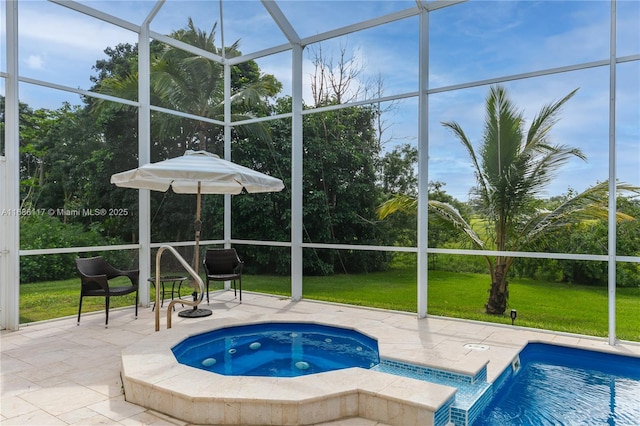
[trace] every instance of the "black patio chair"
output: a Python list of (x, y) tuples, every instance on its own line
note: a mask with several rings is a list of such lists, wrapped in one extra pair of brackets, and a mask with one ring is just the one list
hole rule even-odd
[[(105, 259), (101, 256), (87, 258), (76, 258), (76, 267), (81, 279), (81, 290), (77, 324), (79, 325), (82, 305), (83, 296), (98, 296), (105, 297), (106, 318), (104, 326), (108, 326), (110, 299), (113, 296), (121, 296), (136, 292), (135, 313), (137, 319), (138, 311), (139, 270), (135, 270), (123, 271), (116, 268), (107, 263)], [(121, 276), (129, 278), (131, 285), (123, 286), (113, 286), (109, 285), (109, 280)]]
[(234, 295), (237, 298), (236, 279), (239, 283), (239, 301), (242, 302), (242, 271), (244, 263), (239, 257), (234, 247), (228, 249), (207, 249), (204, 261), (203, 262), (206, 274), (206, 285), (207, 303), (209, 303), (209, 287), (210, 281), (233, 281)]

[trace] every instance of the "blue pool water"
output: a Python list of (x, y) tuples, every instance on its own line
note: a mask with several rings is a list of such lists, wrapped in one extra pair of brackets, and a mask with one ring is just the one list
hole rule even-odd
[(496, 392), (492, 400), (472, 426), (515, 425), (640, 425), (640, 358), (617, 355), (537, 343), (529, 343), (519, 355), (519, 366)]
[(189, 337), (172, 348), (175, 357), (180, 363), (224, 375), (264, 376), (277, 377), (293, 377), (352, 367), (370, 368), (379, 363), (379, 357), (377, 341), (354, 330), (309, 323), (261, 323), (224, 328)]

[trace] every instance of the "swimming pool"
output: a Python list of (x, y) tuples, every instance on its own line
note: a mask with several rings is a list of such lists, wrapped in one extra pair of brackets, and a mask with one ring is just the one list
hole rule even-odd
[(243, 325), (224, 328), (189, 337), (173, 347), (172, 351), (179, 363), (223, 375), (238, 376), (293, 377), (354, 367), (371, 368), (379, 363), (378, 345), (376, 340), (354, 330), (332, 326), (312, 323), (263, 323)]
[(508, 377), (497, 390), (492, 400), (472, 426), (513, 425), (573, 424), (588, 425), (637, 425), (640, 418), (640, 358), (585, 350), (539, 343), (529, 343), (520, 354), (518, 359), (506, 373)]

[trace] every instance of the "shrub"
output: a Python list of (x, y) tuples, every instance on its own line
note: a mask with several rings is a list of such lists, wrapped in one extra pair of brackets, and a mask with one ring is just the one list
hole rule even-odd
[[(57, 218), (44, 215), (36, 215), (32, 216), (22, 216), (20, 224), (20, 245), (22, 250), (107, 245), (114, 243), (101, 236), (97, 229), (85, 230), (82, 225), (63, 223)], [(49, 281), (66, 279), (76, 276), (75, 264), (74, 259), (79, 255), (76, 253), (62, 253), (58, 254), (21, 256), (20, 261), (21, 276), (19, 280), (23, 283), (39, 281)]]

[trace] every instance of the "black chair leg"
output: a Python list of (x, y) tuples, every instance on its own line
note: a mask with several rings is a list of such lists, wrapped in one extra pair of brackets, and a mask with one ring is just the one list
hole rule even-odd
[(139, 296), (138, 291), (136, 291), (135, 309), (135, 316), (136, 320), (138, 316), (138, 312)]
[(239, 300), (241, 304), (242, 302), (242, 278), (240, 277), (238, 281), (239, 281), (239, 291), (240, 295)]
[(83, 297), (82, 292), (80, 296), (79, 306), (77, 322), (77, 325), (81, 324), (80, 323), (80, 319), (82, 304)]
[(109, 326), (108, 325), (109, 314), (110, 298), (108, 297), (107, 296), (105, 301), (106, 311), (106, 316), (105, 327)]

